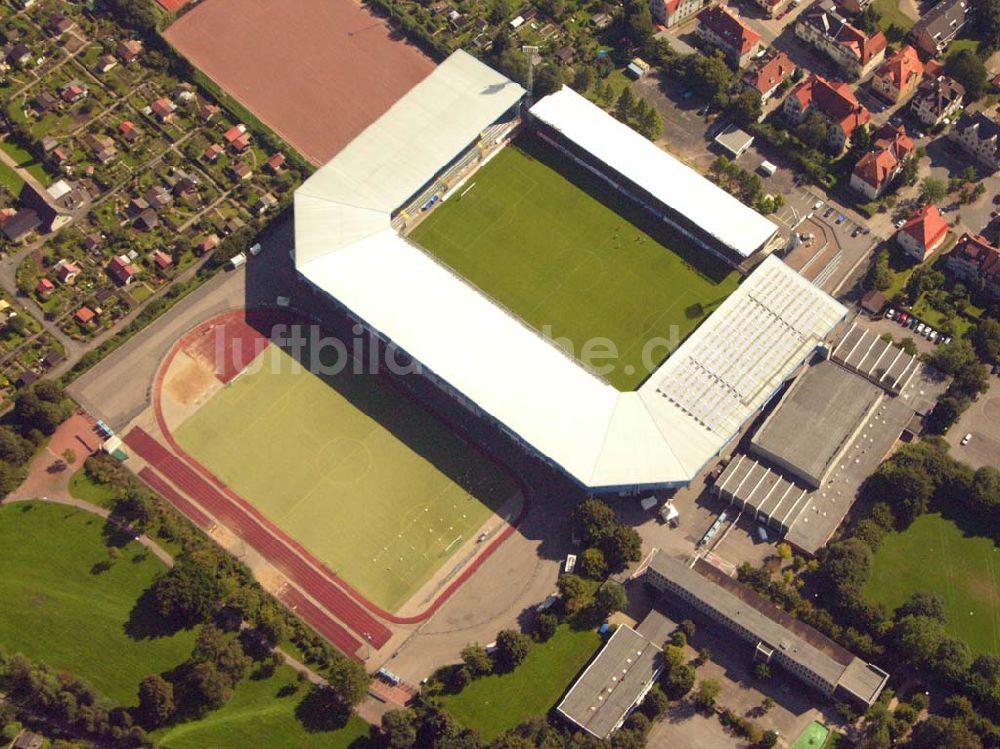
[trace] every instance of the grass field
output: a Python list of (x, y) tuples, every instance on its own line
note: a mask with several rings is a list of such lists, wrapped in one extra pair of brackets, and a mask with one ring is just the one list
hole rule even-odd
[(707, 252), (696, 247), (582, 169), (556, 157), (554, 150), (531, 136), (523, 136), (474, 175), (464, 196), (455, 195), (414, 229), (412, 238), (535, 329), (569, 340), (578, 356), (586, 342), (601, 336), (611, 341), (619, 353), (613, 370), (603, 376), (619, 390), (634, 390), (663, 359), (663, 348), (658, 349), (656, 360), (644, 364), (643, 348), (651, 338), (670, 337), (673, 325), (680, 342), (737, 287), (737, 274)]
[(35, 159), (32, 154), (18, 145), (8, 140), (0, 141), (0, 148), (15, 160), (18, 167), (25, 169), (46, 188), (52, 184), (53, 180), (52, 176), (46, 171), (43, 164)]
[(517, 490), (514, 482), (490, 461), (463, 442), (452, 430), (378, 376), (344, 373), (322, 378), (301, 369), (290, 356), (272, 345), (255, 364), (265, 364), (239, 378), (217, 394), (175, 432), (181, 446), (371, 600), (386, 609), (396, 610)]
[(69, 483), (69, 489), (71, 496), (99, 506), (109, 508), (113, 505), (116, 494), (115, 488), (108, 484), (98, 484), (91, 480), (84, 469), (80, 468), (71, 477)]
[(296, 709), (306, 692), (308, 685), (298, 683), (294, 671), (287, 667), (282, 667), (266, 680), (247, 679), (237, 686), (231, 699), (221, 708), (196, 721), (179, 725), (153, 734), (162, 749), (285, 749), (292, 747), (299, 749), (340, 749), (368, 747), (369, 725), (354, 714), (342, 729), (330, 732), (310, 732), (296, 716)]
[(973, 652), (1000, 654), (1000, 554), (992, 538), (966, 536), (955, 522), (936, 513), (929, 513), (919, 517), (904, 532), (889, 534), (875, 555), (873, 573), (865, 589), (866, 595), (892, 608), (899, 606), (912, 593), (919, 590), (932, 591), (944, 597), (948, 618), (947, 631), (968, 643)]
[(484, 677), (476, 680), (458, 694), (443, 696), (442, 701), (444, 706), (462, 725), (477, 729), (483, 739), (489, 741), (532, 716), (544, 716), (553, 708), (575, 677), (593, 656), (600, 644), (600, 638), (595, 630), (576, 630), (562, 624), (546, 643), (536, 643), (524, 662), (511, 673)]
[(133, 612), (139, 598), (165, 566), (136, 543), (129, 543), (107, 571), (97, 572), (93, 566), (109, 560), (100, 517), (67, 507), (42, 503), (16, 504), (0, 507), (0, 548), (3, 556), (0, 588), (0, 642), (11, 652), (18, 652), (86, 679), (101, 693), (128, 706), (136, 702), (138, 682), (147, 674), (170, 670), (188, 658), (196, 636), (192, 630), (159, 636), (160, 624), (154, 616)]
[(907, 33), (916, 22), (900, 10), (900, 0), (874, 0), (874, 6), (880, 15), (879, 28), (883, 31), (887, 31), (891, 26), (895, 26)]
[(830, 730), (824, 725), (816, 720), (809, 724), (792, 745), (791, 749), (823, 749), (830, 734)]

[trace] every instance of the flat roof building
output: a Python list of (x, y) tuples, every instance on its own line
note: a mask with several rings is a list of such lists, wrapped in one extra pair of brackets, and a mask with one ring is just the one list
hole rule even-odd
[(878, 404), (883, 394), (881, 388), (828, 360), (810, 368), (797, 378), (750, 441), (754, 451), (790, 473), (811, 488), (818, 488), (835, 462), (853, 439), (856, 432)]
[(874, 665), (866, 663), (813, 628), (797, 620), (747, 587), (700, 559), (692, 566), (660, 551), (654, 555), (645, 574), (646, 582), (659, 591), (676, 597), (735, 634), (753, 647), (755, 660), (776, 664), (795, 677), (832, 699), (869, 707), (877, 700), (889, 677), (888, 673)]
[(621, 726), (634, 708), (641, 703), (663, 669), (662, 651), (659, 646), (628, 626), (620, 625), (598, 654), (587, 667), (555, 709), (558, 714), (597, 738), (606, 739)]
[(720, 134), (715, 137), (714, 141), (730, 155), (733, 159), (737, 159), (754, 143), (754, 137), (745, 131), (734, 125), (728, 125)]

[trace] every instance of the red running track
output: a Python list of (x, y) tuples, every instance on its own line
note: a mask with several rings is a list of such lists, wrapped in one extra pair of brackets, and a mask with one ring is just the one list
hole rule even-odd
[(141, 428), (135, 427), (125, 437), (126, 444), (179, 488), (197, 500), (221, 522), (232, 529), (277, 566), (322, 606), (356, 633), (365, 637), (378, 649), (392, 637), (390, 630), (366, 611), (362, 606), (335, 584), (306, 562), (300, 554), (288, 544), (281, 533), (268, 529), (241, 506), (232, 501), (165, 448)]
[(292, 610), (303, 620), (347, 655), (357, 660), (361, 660), (356, 653), (362, 644), (316, 606), (298, 590), (287, 585), (278, 597), (286, 606)]
[(137, 475), (155, 491), (166, 499), (179, 511), (204, 531), (209, 531), (214, 524), (211, 519), (193, 504), (186, 499), (157, 474), (147, 467), (143, 467)]

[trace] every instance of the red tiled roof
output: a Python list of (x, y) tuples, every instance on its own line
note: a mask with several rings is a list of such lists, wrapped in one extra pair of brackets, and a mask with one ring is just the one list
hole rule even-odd
[(719, 36), (727, 45), (736, 50), (742, 55), (750, 51), (760, 40), (761, 36), (739, 18), (736, 12), (727, 6), (717, 5), (708, 8), (698, 16), (698, 21)]
[(244, 135), (246, 131), (245, 125), (235, 125), (225, 132), (223, 137), (227, 142), (231, 144)]
[(875, 188), (880, 189), (895, 175), (899, 161), (890, 149), (872, 151), (867, 153), (858, 160), (853, 173)]
[(270, 157), (267, 164), (272, 170), (276, 170), (282, 166), (283, 166), (286, 160), (284, 154), (279, 152)]
[(53, 283), (50, 279), (46, 278), (41, 278), (38, 282), (36, 289), (39, 293), (47, 293), (52, 291), (56, 288)]
[(813, 75), (803, 81), (792, 93), (805, 111), (814, 105), (829, 119), (840, 127), (849, 137), (857, 127), (867, 124), (871, 119), (871, 114), (864, 106), (860, 104), (848, 85), (842, 82), (832, 84), (819, 75)]
[(170, 255), (160, 250), (156, 250), (153, 254), (153, 259), (155, 263), (160, 269), (164, 269), (172, 265), (172, 259)]
[(748, 72), (744, 77), (745, 82), (762, 94), (766, 93), (791, 75), (797, 67), (785, 52), (778, 52), (757, 69)]
[(907, 45), (880, 66), (876, 74), (881, 78), (891, 78), (894, 86), (899, 89), (903, 89), (914, 79), (919, 80), (924, 72), (924, 66), (921, 62), (915, 49), (911, 45)]
[(86, 306), (80, 308), (75, 314), (76, 319), (81, 323), (86, 324), (93, 320), (96, 316), (93, 310)]
[(949, 229), (948, 223), (942, 217), (937, 207), (932, 204), (928, 204), (914, 213), (899, 230), (911, 236), (926, 250), (935, 246), (941, 242)]
[(136, 274), (136, 269), (126, 256), (117, 256), (112, 259), (107, 267), (108, 273), (116, 280), (123, 284)]
[(991, 245), (986, 238), (980, 235), (972, 235), (965, 233), (960, 239), (950, 255), (971, 264), (977, 268), (981, 278), (989, 278), (1000, 284), (1000, 250)]

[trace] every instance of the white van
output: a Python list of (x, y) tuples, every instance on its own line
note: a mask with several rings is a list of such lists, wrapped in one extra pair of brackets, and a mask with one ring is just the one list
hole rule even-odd
[(647, 511), (653, 508), (657, 505), (658, 501), (656, 497), (651, 495), (642, 499), (640, 503), (643, 511)]
[(247, 258), (245, 253), (241, 252), (233, 256), (230, 260), (231, 267), (234, 269), (238, 268), (246, 263)]

